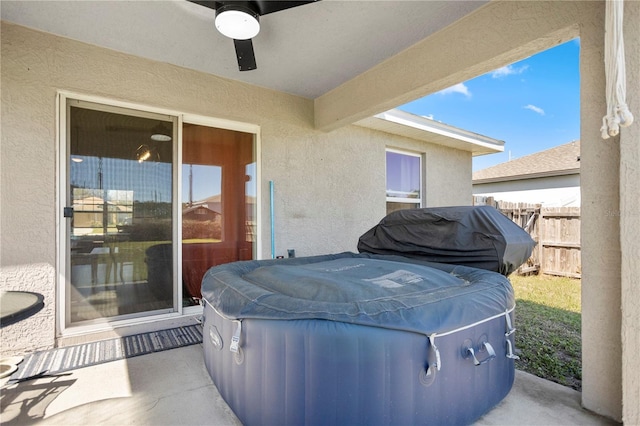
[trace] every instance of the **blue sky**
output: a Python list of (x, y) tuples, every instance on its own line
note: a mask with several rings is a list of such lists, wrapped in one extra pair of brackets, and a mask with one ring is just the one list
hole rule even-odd
[(399, 107), (399, 109), (415, 114), (429, 117), (441, 122), (497, 139), (505, 141), (505, 153), (473, 157), (473, 171), (507, 161), (510, 153), (513, 159), (579, 139), (580, 116), (579, 81), (579, 39), (575, 39), (510, 65)]

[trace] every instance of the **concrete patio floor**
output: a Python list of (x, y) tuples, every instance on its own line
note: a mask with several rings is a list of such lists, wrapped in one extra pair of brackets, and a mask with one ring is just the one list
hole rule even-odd
[[(2, 380), (0, 422), (4, 425), (42, 424), (59, 425), (122, 425), (126, 424), (149, 425), (240, 425), (239, 421), (220, 396), (204, 367), (202, 345), (191, 346), (93, 366), (17, 384), (8, 384), (6, 378)], [(517, 370), (515, 384), (510, 394), (495, 408), (478, 421), (476, 425), (606, 425), (615, 423), (582, 409), (578, 392)]]

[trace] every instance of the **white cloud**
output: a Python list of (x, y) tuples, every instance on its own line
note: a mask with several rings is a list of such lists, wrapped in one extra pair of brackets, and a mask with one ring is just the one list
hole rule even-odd
[(460, 93), (466, 96), (467, 97), (471, 97), (471, 93), (468, 88), (464, 83), (458, 83), (458, 84), (442, 90), (439, 93), (443, 95), (447, 94), (456, 93)]
[(522, 108), (527, 109), (528, 109), (537, 113), (541, 115), (545, 115), (545, 113), (543, 109), (534, 105), (529, 104), (527, 105)]
[(513, 65), (509, 65), (504, 67), (499, 68), (491, 72), (492, 78), (500, 78), (505, 77), (509, 75), (514, 75), (521, 74), (528, 69), (528, 65), (523, 65), (519, 67), (514, 67)]

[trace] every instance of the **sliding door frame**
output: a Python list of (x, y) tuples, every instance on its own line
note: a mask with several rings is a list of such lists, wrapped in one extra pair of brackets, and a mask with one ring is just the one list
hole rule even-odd
[[(254, 255), (257, 260), (262, 257), (261, 207), (261, 160), (260, 125), (185, 113), (174, 110), (60, 90), (56, 97), (56, 115), (57, 121), (56, 144), (58, 148), (56, 152), (57, 179), (56, 188), (56, 298), (56, 337), (65, 337), (97, 332), (162, 320), (202, 314), (202, 306), (182, 307), (182, 211), (181, 207), (182, 169), (182, 131), (184, 123), (213, 127), (253, 134), (256, 166), (256, 221), (257, 225)], [(67, 112), (67, 104), (69, 100), (74, 100), (99, 104), (108, 108), (123, 108), (139, 112), (143, 117), (146, 113), (170, 116), (176, 125), (172, 147), (174, 162), (172, 166), (172, 195), (173, 199), (172, 214), (173, 225), (172, 236), (174, 249), (172, 254), (174, 289), (174, 302), (175, 312), (147, 315), (141, 314), (131, 318), (104, 318), (77, 325), (67, 324), (69, 306), (67, 302), (70, 279), (70, 267), (67, 253), (69, 249), (67, 244), (68, 220), (63, 217), (63, 210), (68, 200), (68, 136), (69, 118)]]

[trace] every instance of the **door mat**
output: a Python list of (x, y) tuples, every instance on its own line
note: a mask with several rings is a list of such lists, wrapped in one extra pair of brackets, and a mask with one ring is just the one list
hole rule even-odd
[(10, 381), (23, 381), (33, 377), (49, 375), (103, 363), (196, 344), (202, 343), (202, 325), (193, 325), (139, 334), (50, 350), (37, 352), (26, 356), (16, 372), (11, 376)]

